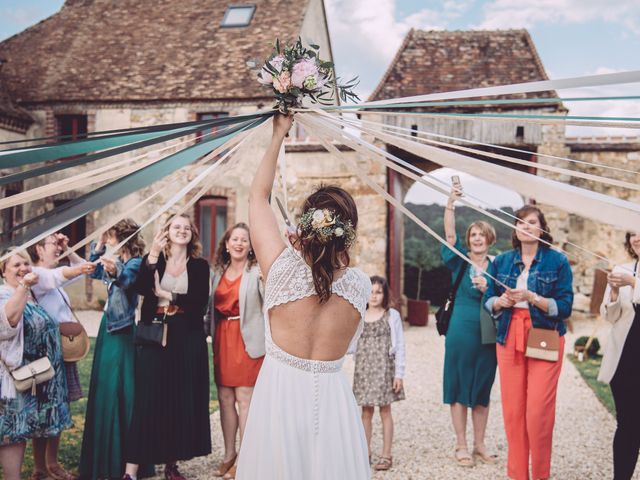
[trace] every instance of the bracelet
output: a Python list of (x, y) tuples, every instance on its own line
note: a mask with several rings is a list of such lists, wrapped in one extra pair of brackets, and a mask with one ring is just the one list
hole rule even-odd
[(28, 291), (29, 289), (23, 281), (18, 281), (18, 286), (20, 287), (24, 287), (22, 288), (26, 290), (24, 291)]
[(448, 206), (448, 204), (445, 208), (445, 210), (455, 211), (455, 207), (453, 206)]
[(538, 294), (534, 292), (534, 297), (531, 303), (535, 305), (541, 300), (541, 298)]

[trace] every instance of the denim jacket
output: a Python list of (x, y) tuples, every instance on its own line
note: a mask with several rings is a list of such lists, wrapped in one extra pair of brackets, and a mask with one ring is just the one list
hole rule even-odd
[[(566, 332), (565, 319), (571, 315), (573, 300), (572, 271), (565, 255), (540, 244), (529, 271), (527, 289), (548, 300), (548, 313), (530, 304), (529, 309), (533, 327), (557, 330), (562, 337)], [(488, 267), (488, 272), (497, 279), (511, 288), (515, 288), (519, 277), (524, 268), (520, 249), (514, 249), (506, 252), (496, 257), (493, 263)], [(495, 315), (492, 309), (494, 302), (506, 291), (504, 287), (489, 279), (487, 289), (483, 297), (483, 306), (498, 320), (496, 341), (501, 344), (505, 344), (513, 309), (503, 309)]]
[[(138, 294), (132, 287), (136, 280), (141, 266), (141, 257), (134, 257), (123, 263), (118, 259), (116, 262), (116, 275), (112, 276), (104, 270), (102, 264), (98, 264), (95, 270), (91, 275), (92, 278), (101, 280), (107, 285), (108, 297), (107, 306), (105, 310), (107, 332), (112, 333), (134, 324), (136, 307), (138, 303)], [(106, 248), (104, 247), (99, 251), (95, 250), (95, 242), (91, 242), (90, 262), (96, 261), (100, 256), (104, 255)]]

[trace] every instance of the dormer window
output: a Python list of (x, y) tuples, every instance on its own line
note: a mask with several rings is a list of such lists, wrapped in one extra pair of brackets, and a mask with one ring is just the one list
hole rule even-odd
[(256, 6), (252, 4), (248, 4), (246, 5), (232, 5), (227, 8), (221, 26), (229, 28), (234, 27), (244, 27), (249, 25), (255, 11)]

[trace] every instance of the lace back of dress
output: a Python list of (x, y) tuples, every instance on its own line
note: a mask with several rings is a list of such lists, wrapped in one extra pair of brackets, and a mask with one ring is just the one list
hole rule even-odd
[[(290, 248), (286, 248), (274, 262), (268, 274), (265, 285), (265, 310), (269, 310), (275, 306), (301, 299), (316, 294), (311, 269), (297, 253)], [(332, 284), (332, 292), (349, 301), (363, 318), (371, 288), (371, 284), (368, 277), (360, 270), (353, 268), (348, 268), (344, 274)]]

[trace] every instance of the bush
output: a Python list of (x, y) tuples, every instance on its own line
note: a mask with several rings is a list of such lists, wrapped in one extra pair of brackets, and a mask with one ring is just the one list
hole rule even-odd
[[(594, 337), (591, 343), (587, 352), (587, 356), (592, 358), (596, 357), (600, 349), (600, 345), (598, 339)], [(580, 346), (585, 347), (590, 337), (586, 336), (581, 336), (576, 340), (574, 344), (574, 348)]]

